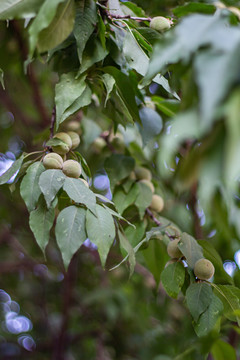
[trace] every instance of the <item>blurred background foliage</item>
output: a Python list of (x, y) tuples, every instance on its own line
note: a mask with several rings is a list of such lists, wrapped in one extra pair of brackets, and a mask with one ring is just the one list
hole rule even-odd
[[(128, 280), (128, 270), (123, 266), (112, 272), (102, 271), (97, 253), (90, 244), (83, 247), (74, 257), (68, 273), (64, 272), (62, 261), (53, 236), (47, 249), (47, 263), (43, 257), (29, 228), (27, 210), (14, 186), (3, 185), (0, 192), (0, 276), (1, 325), (0, 330), (0, 359), (56, 359), (60, 360), (89, 359), (107, 360), (111, 359), (128, 360), (213, 359), (212, 355), (206, 357), (219, 335), (213, 332), (207, 337), (198, 339), (193, 329), (190, 316), (181, 297), (177, 301), (168, 297), (161, 287), (156, 286), (156, 277), (168, 260), (164, 246), (160, 241), (155, 245), (150, 244), (146, 252), (139, 252), (134, 276)], [(4, 71), (5, 91), (0, 87), (0, 109), (1, 153), (12, 152), (16, 157), (23, 151), (29, 152), (38, 150), (49, 133), (49, 124), (54, 101), (54, 87), (59, 78), (53, 70), (53, 60), (48, 67), (44, 57), (36, 60), (25, 75), (23, 64), (27, 57), (28, 50), (24, 22), (15, 20), (8, 23), (0, 22), (0, 66)], [(138, 131), (129, 128), (126, 132), (121, 126), (112, 141), (115, 151), (133, 156), (139, 163), (146, 164), (154, 174), (153, 181), (158, 193), (167, 200), (163, 215), (178, 225), (181, 229), (199, 238), (210, 239), (224, 261), (225, 271), (234, 277), (236, 285), (240, 286), (240, 257), (239, 234), (234, 225), (229, 222), (228, 209), (220, 191), (216, 192), (206, 215), (199, 203), (193, 187), (190, 191), (176, 189), (175, 178), (163, 178), (160, 169), (154, 165), (158, 163), (159, 152), (154, 148), (155, 140), (142, 149)], [(104, 175), (104, 161), (112, 152), (110, 147), (95, 141), (104, 130), (113, 133), (111, 118), (103, 115), (95, 103), (78, 115), (81, 119), (83, 136), (79, 150), (86, 159), (94, 175)], [(226, 345), (231, 344), (239, 356), (239, 331), (234, 324), (223, 323), (223, 333), (218, 347), (222, 349), (223, 359), (236, 359)], [(161, 15), (172, 16), (172, 8), (187, 3), (184, 1), (135, 0), (150, 16)], [(186, 74), (185, 69), (180, 66), (175, 70), (183, 84), (191, 85), (191, 67)], [(120, 260), (118, 249), (113, 249), (107, 265), (107, 270)], [(221, 139), (224, 135), (224, 129), (219, 128), (215, 151), (221, 151)], [(175, 111), (178, 107), (177, 102), (173, 100), (167, 111)], [(144, 222), (139, 219), (137, 226), (140, 239)], [(166, 93), (158, 87), (153, 96), (162, 97)], [(128, 232), (133, 244), (139, 242), (129, 228)], [(165, 130), (170, 116), (162, 113)], [(157, 144), (161, 147), (162, 139), (162, 134), (157, 139)], [(225, 4), (237, 6), (236, 1), (229, 1)], [(152, 97), (151, 87), (144, 95)], [(186, 151), (189, 144), (185, 143), (181, 150)], [(215, 160), (213, 152), (212, 157), (211, 167)], [(180, 158), (176, 157), (174, 167)], [(236, 194), (239, 201), (239, 187)], [(214, 359), (222, 359), (216, 355)], [(131, 208), (126, 211), (131, 214)]]

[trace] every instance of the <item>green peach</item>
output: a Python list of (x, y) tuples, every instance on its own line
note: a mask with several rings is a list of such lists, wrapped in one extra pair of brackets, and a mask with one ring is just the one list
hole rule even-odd
[(169, 19), (166, 18), (161, 16), (153, 17), (150, 23), (150, 28), (151, 28), (159, 32), (163, 32), (167, 30), (171, 27), (171, 23)]
[(63, 173), (69, 177), (78, 178), (81, 174), (82, 171), (81, 166), (77, 161), (73, 160), (68, 160), (63, 163), (63, 167), (62, 169)]
[(157, 212), (161, 212), (163, 210), (164, 206), (164, 201), (162, 197), (156, 194), (154, 194), (152, 198), (152, 201), (150, 205), (150, 209), (155, 211)]
[(71, 149), (74, 149), (78, 147), (80, 143), (80, 138), (78, 134), (76, 132), (72, 131), (68, 131), (67, 133), (70, 137), (72, 141), (72, 145)]
[(177, 257), (177, 259), (181, 257), (182, 257), (182, 253), (178, 247), (178, 242), (179, 244), (180, 239), (176, 239), (171, 241), (168, 243), (167, 249), (168, 255), (172, 258), (176, 259)]
[(59, 154), (55, 153), (50, 153), (46, 155), (45, 156), (43, 159), (43, 164), (46, 169), (62, 169), (63, 164), (63, 160), (61, 156)]

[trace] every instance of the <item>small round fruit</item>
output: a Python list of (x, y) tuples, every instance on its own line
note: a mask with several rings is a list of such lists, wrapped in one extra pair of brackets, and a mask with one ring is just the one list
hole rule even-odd
[(150, 205), (150, 209), (155, 211), (157, 212), (161, 212), (163, 210), (164, 206), (164, 201), (162, 197), (156, 194), (154, 194), (152, 198), (152, 201)]
[(75, 132), (74, 131), (70, 131), (66, 133), (70, 136), (70, 137), (72, 141), (72, 145), (71, 149), (74, 149), (78, 147), (80, 143), (80, 139), (79, 135)]
[(59, 154), (55, 153), (50, 153), (46, 155), (45, 156), (43, 160), (43, 164), (46, 169), (62, 169), (63, 164), (63, 160), (61, 156)]
[(57, 153), (61, 155), (68, 153), (72, 146), (72, 142), (71, 138), (68, 134), (63, 132), (58, 132), (60, 133), (55, 134), (53, 138), (56, 138), (61, 140), (65, 143), (59, 144), (61, 145), (52, 146), (52, 149)]
[(141, 183), (142, 183), (149, 187), (153, 194), (154, 192), (154, 186), (151, 181), (150, 181), (146, 179), (143, 179), (138, 182)]
[(163, 32), (167, 30), (171, 27), (171, 22), (166, 18), (161, 16), (157, 16), (152, 19), (150, 23), (150, 28), (151, 28), (159, 32)]
[(215, 270), (214, 266), (211, 261), (210, 261), (206, 259), (202, 258), (203, 259), (199, 259), (195, 264), (194, 269), (194, 273), (197, 278), (201, 280), (207, 280), (211, 279), (214, 274)]
[(179, 244), (180, 239), (177, 239), (173, 240), (168, 243), (167, 250), (168, 254), (170, 257), (175, 259), (175, 258), (179, 259), (178, 258), (182, 257), (182, 253), (178, 247), (178, 242)]
[(80, 128), (80, 123), (78, 121), (74, 120), (67, 122), (64, 126), (64, 128), (68, 131), (78, 131)]
[(80, 179), (84, 184), (86, 186), (89, 188), (89, 186), (88, 182), (84, 179)]
[(81, 166), (77, 161), (73, 160), (68, 160), (63, 163), (63, 167), (62, 169), (63, 173), (69, 177), (78, 178), (81, 174), (81, 170), (82, 172)]
[(151, 181), (152, 177), (151, 171), (146, 168), (142, 167), (136, 167), (135, 172), (136, 178), (139, 180), (145, 179)]

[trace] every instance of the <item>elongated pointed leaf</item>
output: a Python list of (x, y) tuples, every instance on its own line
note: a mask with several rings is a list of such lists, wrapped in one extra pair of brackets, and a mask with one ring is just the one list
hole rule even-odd
[(7, 183), (12, 177), (13, 176), (18, 172), (21, 167), (24, 158), (23, 154), (19, 159), (14, 162), (13, 163), (11, 167), (4, 173), (0, 176), (0, 185)]
[(213, 295), (212, 300), (209, 306), (206, 310), (206, 311), (202, 313), (199, 318), (197, 324), (193, 325), (196, 332), (199, 337), (206, 336), (215, 326), (223, 310), (223, 305), (221, 301), (217, 296)]
[(42, 196), (38, 203), (38, 207), (30, 213), (29, 225), (41, 250), (44, 252), (47, 245), (49, 241), (50, 231), (53, 225), (54, 220), (55, 216), (55, 207), (57, 202), (54, 203), (52, 207), (48, 209), (44, 200)]
[(64, 121), (68, 115), (65, 115), (65, 111), (81, 96), (86, 87), (85, 76), (75, 79), (75, 73), (71, 72), (70, 73), (62, 75), (58, 84), (56, 85), (55, 90), (56, 113), (56, 122), (57, 128), (60, 123)]
[(128, 255), (129, 262), (130, 272), (129, 276), (132, 276), (136, 263), (135, 253), (134, 250), (131, 245), (126, 236), (120, 231), (119, 230), (118, 235), (120, 244), (126, 251)]
[(93, 31), (97, 21), (97, 16), (96, 5), (95, 1), (91, 0), (85, 0), (81, 1), (78, 1), (76, 5), (77, 9), (76, 10), (76, 19), (74, 28), (73, 32), (75, 39), (76, 37), (78, 55), (80, 63), (81, 63), (82, 59), (82, 54), (88, 40)]
[(41, 174), (43, 173), (45, 169), (42, 163), (43, 162), (34, 162), (28, 169), (26, 174), (23, 179), (21, 183), (20, 189), (20, 193), (22, 197), (25, 202), (29, 212), (35, 209), (38, 200), (41, 193), (41, 190), (38, 183), (39, 183), (39, 179)]
[(44, 196), (46, 203), (48, 207), (49, 208), (56, 195), (63, 185), (64, 181), (65, 181), (66, 177), (62, 171), (54, 169), (50, 169), (45, 171), (40, 175), (39, 182), (39, 186)]
[(44, 29), (48, 27), (54, 18), (56, 14), (58, 5), (64, 1), (65, 0), (56, 0), (48, 1), (45, 0), (37, 16), (32, 23), (29, 29), (30, 52), (31, 57), (33, 53), (37, 43), (40, 32)]
[(168, 295), (176, 299), (184, 283), (185, 275), (185, 270), (183, 264), (179, 262), (175, 262), (177, 263), (170, 264), (163, 270), (161, 274), (161, 278), (162, 284)]
[(237, 321), (239, 326), (240, 326), (240, 318), (237, 314), (237, 312), (235, 316), (234, 313), (235, 311), (240, 309), (240, 293), (239, 295), (240, 290), (230, 285), (221, 285), (211, 284), (214, 289), (214, 293), (219, 297), (223, 304), (224, 308), (224, 315), (229, 319), (233, 321)]
[(188, 288), (186, 292), (186, 298), (187, 304), (191, 314), (193, 317), (195, 322), (197, 322), (201, 314), (204, 313), (210, 304), (212, 300), (213, 296), (213, 294), (211, 286), (205, 283), (194, 283), (196, 284), (191, 284)]
[(38, 10), (41, 6), (42, 4), (42, 0), (1, 0), (0, 5), (0, 20), (4, 20), (16, 18), (29, 18), (35, 16)]
[(193, 237), (186, 233), (182, 233), (180, 242), (179, 242), (178, 246), (181, 251), (186, 258), (189, 267), (193, 269), (195, 264), (199, 259), (203, 258), (203, 252), (201, 247)]
[(135, 94), (133, 86), (131, 81), (129, 77), (124, 74), (119, 70), (113, 67), (109, 66), (110, 67), (105, 67), (103, 70), (114, 78), (116, 82), (116, 86), (119, 94), (121, 98), (124, 102), (126, 106), (134, 121), (136, 121), (140, 122), (139, 114), (138, 109), (135, 98)]
[(95, 214), (96, 214), (96, 197), (94, 193), (79, 179), (70, 178), (66, 178), (63, 188), (71, 199), (77, 203), (83, 204)]
[(96, 216), (89, 211), (87, 211), (86, 224), (87, 230), (87, 234), (90, 241), (97, 245), (99, 254), (103, 268), (105, 265), (108, 253), (115, 237), (115, 228), (113, 219), (111, 214), (105, 209), (101, 205), (96, 205)]
[(67, 269), (73, 255), (80, 247), (86, 239), (87, 237), (85, 229), (86, 215), (86, 210), (82, 208), (75, 206), (70, 206), (61, 211), (57, 218), (55, 233), (56, 233), (56, 239), (61, 252), (65, 268)]

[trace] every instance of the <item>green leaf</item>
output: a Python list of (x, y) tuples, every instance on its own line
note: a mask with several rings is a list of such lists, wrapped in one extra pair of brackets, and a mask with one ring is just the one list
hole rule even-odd
[[(117, 218), (122, 220), (128, 224), (134, 229), (136, 229), (135, 225), (132, 224), (126, 219), (118, 213), (112, 209), (108, 207), (104, 204), (102, 204), (103, 207), (108, 210), (111, 215), (116, 217)], [(96, 198), (97, 197), (103, 200), (104, 201), (108, 202), (114, 205), (113, 201), (112, 203), (111, 201), (100, 194), (96, 194)]]
[(52, 205), (51, 204), (59, 190), (61, 189), (66, 178), (65, 174), (60, 170), (54, 169), (50, 169), (45, 171), (41, 174), (41, 175), (39, 179), (39, 186), (43, 194), (48, 208)]
[(86, 160), (85, 159), (82, 155), (82, 154), (76, 151), (74, 152), (76, 156), (77, 155), (78, 160), (81, 164), (82, 168), (87, 176), (90, 178), (92, 177), (90, 168), (89, 167)]
[(83, 52), (81, 65), (79, 70), (77, 76), (81, 75), (83, 73), (96, 63), (101, 61), (107, 56), (108, 52), (108, 50), (102, 46), (101, 41), (94, 35), (93, 34), (87, 43), (84, 52)]
[(75, 25), (73, 31), (74, 36), (76, 40), (77, 46), (78, 56), (81, 64), (83, 51), (89, 38), (94, 30), (95, 26), (97, 22), (97, 18), (96, 5), (95, 1), (91, 0), (84, 0), (82, 1), (77, 1), (76, 6), (76, 16)]
[(139, 113), (142, 124), (142, 127), (140, 127), (140, 132), (142, 136), (144, 146), (161, 132), (163, 125), (161, 116), (154, 110), (150, 108), (146, 107), (145, 107), (141, 109), (140, 109)]
[(59, 124), (64, 121), (68, 117), (65, 113), (70, 106), (81, 96), (86, 87), (85, 76), (81, 77), (77, 79), (75, 77), (75, 73), (71, 72), (70, 73), (62, 75), (58, 84), (56, 85), (55, 90), (56, 115), (56, 124), (58, 129)]
[(125, 193), (122, 188), (117, 188), (115, 192), (114, 193), (113, 200), (116, 207), (120, 214), (122, 214), (126, 208), (127, 209), (130, 205), (134, 204), (137, 197), (139, 193), (140, 189), (137, 185), (134, 185), (130, 190), (128, 194)]
[(233, 321), (237, 321), (239, 326), (240, 326), (240, 318), (237, 314), (237, 312), (235, 316), (234, 313), (236, 310), (240, 309), (240, 298), (239, 294), (240, 290), (230, 285), (218, 285), (211, 283), (211, 285), (214, 289), (215, 294), (219, 297), (223, 304), (224, 308), (224, 315), (229, 319)]
[(185, 270), (183, 264), (179, 262), (175, 262), (175, 263), (170, 264), (162, 271), (161, 276), (161, 281), (164, 288), (168, 295), (176, 299), (184, 283), (185, 275)]
[[(166, 248), (162, 241), (158, 239), (154, 239), (151, 241), (149, 241), (148, 247), (142, 251), (143, 256), (147, 267), (153, 275), (156, 282), (157, 287), (161, 279), (160, 278), (161, 274), (168, 259), (168, 255), (167, 255), (165, 250)], [(126, 234), (127, 236), (127, 230), (126, 232), (125, 230)]]
[(148, 206), (151, 204), (152, 200), (152, 191), (148, 186), (143, 183), (139, 182), (137, 182), (134, 186), (138, 187), (138, 195), (135, 202), (136, 207), (138, 207), (139, 211), (140, 218), (143, 219), (145, 212)]
[(111, 188), (112, 189), (114, 188), (117, 183), (127, 177), (131, 172), (134, 169), (135, 163), (134, 159), (132, 157), (119, 154), (112, 154), (110, 157), (105, 160), (104, 167), (107, 173), (110, 180)]
[[(194, 62), (194, 69), (196, 73), (196, 80), (199, 90), (201, 117), (202, 122), (209, 123), (216, 114), (216, 107), (221, 104), (221, 102), (228, 93), (231, 87), (235, 82), (236, 77), (238, 76), (239, 68), (240, 50), (239, 48), (240, 36), (238, 36), (238, 42), (235, 44), (230, 37), (226, 39), (229, 41), (229, 49), (220, 53), (218, 47), (214, 49), (198, 54)], [(225, 77), (219, 77), (219, 73), (224, 73)], [(235, 36), (234, 32), (231, 36)], [(204, 65), (204, 72), (203, 69), (203, 63)], [(228, 71), (230, 67), (231, 71)], [(209, 73), (209, 76), (205, 75)]]
[(41, 194), (41, 190), (38, 183), (39, 181), (40, 176), (44, 171), (45, 169), (42, 163), (42, 162), (39, 161), (34, 163), (27, 169), (27, 172), (23, 179), (21, 183), (20, 189), (20, 193), (22, 197), (25, 202), (29, 212), (35, 209), (37, 203), (40, 195)]
[(67, 268), (73, 256), (87, 238), (85, 226), (86, 220), (86, 210), (82, 208), (75, 206), (69, 206), (60, 212), (57, 218), (56, 227), (55, 231), (57, 243), (61, 252), (65, 268)]
[(96, 197), (94, 193), (79, 179), (71, 178), (66, 178), (63, 187), (64, 190), (73, 201), (77, 203), (83, 204), (95, 214), (96, 214)]
[(145, 234), (146, 228), (146, 223), (145, 223), (141, 221), (139, 222), (135, 222), (135, 224), (131, 226), (126, 227), (124, 230), (126, 236), (132, 246), (135, 247), (143, 238)]
[(1, 0), (0, 7), (0, 20), (4, 20), (16, 18), (30, 18), (35, 16), (38, 10), (41, 6), (42, 4), (42, 0)]
[(131, 79), (126, 75), (116, 68), (111, 66), (110, 66), (103, 68), (103, 71), (111, 75), (115, 79), (116, 83), (116, 87), (119, 95), (129, 112), (132, 117), (133, 121), (139, 121), (140, 123), (138, 108), (136, 103), (135, 96), (136, 95), (133, 87)]
[(29, 53), (30, 51), (30, 56), (32, 57), (35, 47), (36, 47), (39, 36), (42, 30), (47, 28), (53, 20), (55, 15), (56, 15), (57, 9), (59, 4), (63, 2), (65, 0), (57, 0), (47, 1), (45, 0), (42, 5), (38, 14), (34, 20), (29, 28), (29, 36), (30, 48)]
[(190, 268), (193, 269), (196, 262), (200, 259), (204, 257), (203, 252), (201, 247), (194, 238), (186, 233), (182, 233), (180, 242), (179, 242), (178, 246), (182, 253), (186, 258), (187, 263)]
[(108, 3), (108, 10), (110, 14), (114, 17), (114, 15), (120, 16), (124, 16), (125, 15), (121, 8), (119, 0), (109, 0)]
[(201, 3), (195, 2), (197, 3), (191, 2), (181, 6), (179, 6), (173, 9), (173, 14), (178, 17), (181, 17), (187, 15), (191, 13), (199, 13), (212, 14), (216, 11), (216, 7), (214, 5)]
[[(40, 12), (35, 20), (37, 23), (32, 30), (30, 34), (32, 36), (32, 40), (30, 49), (31, 50), (30, 54), (32, 54), (37, 42), (37, 47), (40, 53), (54, 48), (65, 40), (69, 36), (73, 29), (75, 17), (75, 7), (74, 0), (68, 0), (63, 2), (60, 0), (54, 0), (55, 3), (53, 8), (49, 5), (54, 1), (46, 1), (43, 5), (47, 4), (42, 15), (39, 20), (38, 17)], [(56, 9), (56, 1), (59, 5)], [(50, 21), (51, 22), (45, 20), (49, 17)], [(32, 27), (35, 22), (30, 26)], [(43, 21), (44, 23), (44, 28), (43, 25)], [(51, 20), (50, 18), (51, 13)]]
[(84, 90), (80, 96), (65, 110), (60, 122), (62, 122), (70, 116), (82, 108), (90, 104), (92, 100), (92, 92), (89, 86), (87, 84)]
[(53, 225), (54, 220), (55, 216), (55, 211), (56, 201), (50, 209), (48, 209), (44, 200), (42, 196), (41, 196), (36, 209), (32, 211), (31, 211), (30, 215), (29, 224), (32, 231), (39, 246), (43, 252), (44, 252), (47, 245), (49, 241), (50, 231)]
[(105, 265), (108, 253), (115, 237), (115, 227), (113, 219), (111, 214), (105, 209), (101, 205), (96, 205), (96, 216), (89, 211), (87, 211), (86, 224), (88, 238), (97, 246), (103, 268)]
[(18, 160), (14, 161), (14, 162), (10, 168), (0, 176), (0, 185), (7, 183), (11, 178), (14, 174), (15, 176), (16, 172), (18, 172), (22, 165), (22, 163), (24, 159), (24, 155), (21, 155), (21, 156)]
[(211, 330), (213, 330), (223, 310), (223, 305), (221, 301), (217, 296), (213, 295), (212, 300), (209, 306), (200, 316), (198, 320), (197, 324), (194, 325), (194, 327), (196, 334), (200, 337), (206, 336)]
[(223, 267), (222, 259), (214, 247), (209, 241), (203, 240), (198, 240), (199, 245), (202, 247), (204, 257), (212, 262), (215, 268), (214, 281), (214, 283), (218, 284), (233, 284), (233, 280), (232, 277), (227, 274)]
[(195, 322), (198, 322), (198, 320), (201, 314), (204, 313), (209, 306), (211, 302), (213, 297), (213, 293), (210, 285), (200, 282), (199, 283), (195, 283), (190, 285), (187, 290), (186, 293), (186, 297), (187, 305), (193, 318)]
[(132, 247), (132, 246), (125, 235), (125, 234), (120, 231), (118, 231), (118, 236), (120, 244), (120, 246), (124, 248), (126, 251), (128, 255), (129, 262), (130, 268), (130, 272), (129, 276), (132, 276), (136, 263), (135, 253)]
[(111, 93), (113, 89), (115, 84), (115, 80), (111, 75), (107, 74), (103, 74), (102, 77), (103, 82), (107, 91), (107, 93), (104, 105), (106, 107), (107, 102)]
[(232, 360), (236, 360), (237, 358), (235, 349), (228, 343), (220, 339), (216, 340), (211, 348), (211, 353), (213, 357), (214, 360), (227, 360), (225, 359)]

